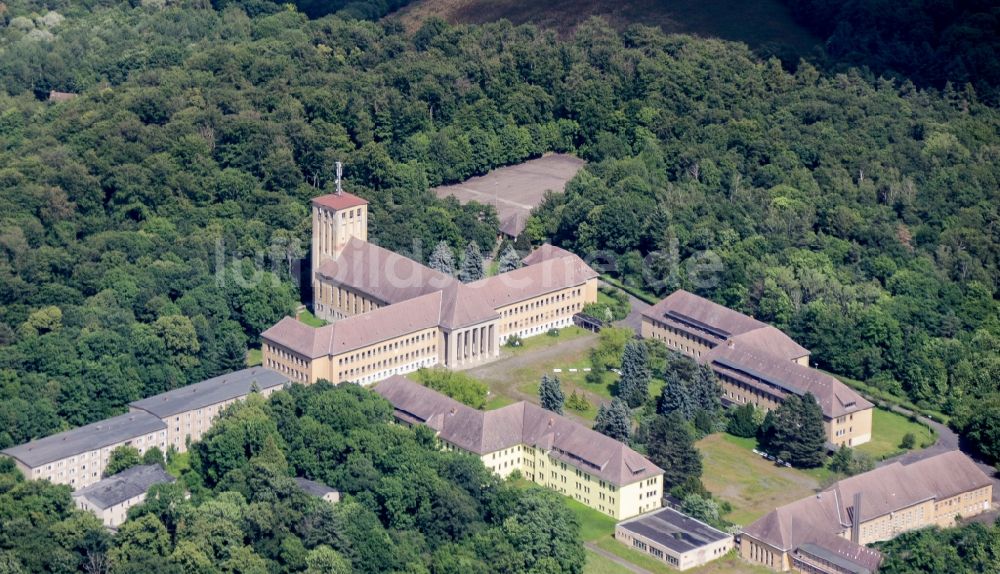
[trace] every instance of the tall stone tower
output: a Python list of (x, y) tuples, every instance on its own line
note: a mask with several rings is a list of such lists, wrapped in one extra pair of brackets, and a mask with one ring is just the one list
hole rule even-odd
[(367, 241), (368, 201), (342, 190), (340, 178), (341, 168), (338, 161), (337, 191), (335, 193), (317, 197), (312, 200), (312, 253), (311, 268), (314, 293), (317, 288), (316, 272), (325, 261), (337, 257), (351, 238), (355, 237), (363, 241)]

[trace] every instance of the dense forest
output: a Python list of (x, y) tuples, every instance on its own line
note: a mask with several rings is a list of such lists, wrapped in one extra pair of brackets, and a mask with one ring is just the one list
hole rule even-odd
[(825, 40), (825, 52), (835, 67), (867, 66), (877, 73), (947, 90), (946, 97), (957, 98), (956, 91), (965, 91), (968, 98), (979, 98), (993, 106), (1000, 104), (1000, 6), (993, 0), (918, 0), (903, 3), (891, 0), (785, 0), (796, 20)]
[[(68, 487), (24, 480), (9, 459), (0, 460), (0, 571), (9, 574), (55, 572), (266, 574), (302, 572), (309, 574), (392, 573), (423, 574), (580, 574), (585, 558), (577, 520), (558, 494), (542, 488), (498, 479), (476, 457), (440, 451), (430, 429), (391, 424), (392, 408), (382, 397), (354, 385), (336, 386), (324, 382), (308, 387), (296, 385), (265, 400), (256, 397), (228, 408), (217, 423), (191, 453), (191, 467), (176, 484), (154, 486), (146, 502), (129, 510), (129, 520), (112, 537), (92, 514), (74, 508)], [(300, 475), (338, 487), (343, 498), (336, 506), (305, 494), (292, 479)]]
[[(296, 261), (308, 251), (308, 199), (329, 190), (333, 161), (345, 162), (349, 189), (370, 199), (373, 240), (425, 260), (436, 243), (492, 245), (497, 223), (493, 208), (434, 199), (428, 188), (551, 151), (575, 152), (590, 162), (561, 195), (549, 196), (529, 223), (528, 239), (555, 242), (588, 257), (614, 260), (606, 270), (656, 295), (685, 287), (784, 328), (811, 350), (818, 365), (946, 414), (997, 459), (1000, 364), (1000, 308), (997, 303), (1000, 166), (1000, 116), (966, 90), (939, 91), (854, 70), (830, 76), (805, 63), (788, 73), (777, 60), (762, 61), (741, 45), (662, 33), (640, 25), (618, 32), (594, 19), (565, 41), (527, 25), (450, 26), (433, 19), (411, 36), (391, 21), (376, 23), (331, 16), (313, 20), (290, 9), (250, 16), (243, 8), (145, 2), (8, 0), (0, 15), (0, 446), (117, 413), (128, 401), (236, 367), (263, 329), (298, 304)], [(79, 94), (69, 101), (47, 102), (50, 90)]]

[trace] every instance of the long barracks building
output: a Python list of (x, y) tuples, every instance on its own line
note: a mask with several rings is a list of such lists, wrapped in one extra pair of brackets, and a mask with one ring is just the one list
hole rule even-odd
[(393, 376), (377, 384), (373, 389), (393, 405), (396, 419), (405, 424), (423, 424), (434, 430), (443, 448), (479, 457), (487, 468), (504, 478), (517, 469), (528, 480), (561, 493), (605, 514), (620, 520), (661, 508), (663, 493), (662, 470), (626, 445), (562, 416), (524, 401), (489, 411), (477, 410), (401, 376)]
[(528, 337), (573, 324), (573, 316), (597, 298), (597, 273), (576, 255), (551, 245), (542, 246), (524, 258), (522, 268), (467, 284), (367, 241), (367, 201), (344, 191), (313, 199), (312, 279), (315, 315), (332, 323), (315, 329), (289, 317), (262, 333), (264, 366), (286, 374), (290, 379), (308, 384), (322, 379), (370, 384), (392, 376), (435, 365), (455, 368), (494, 360), (509, 336)]
[(678, 290), (643, 312), (641, 331), (643, 337), (660, 341), (671, 349), (691, 357), (712, 369), (722, 384), (724, 402), (736, 405), (750, 403), (765, 410), (777, 408), (787, 396), (811, 393), (822, 408), (828, 445), (834, 448), (863, 444), (871, 439), (873, 405), (834, 377), (808, 366), (809, 352), (775, 327), (683, 290)]
[(142, 453), (154, 446), (165, 452), (172, 445), (180, 452), (186, 451), (188, 443), (198, 440), (211, 426), (215, 417), (223, 408), (256, 392), (265, 397), (285, 386), (290, 381), (279, 373), (261, 368), (249, 368), (220, 376), (130, 403), (128, 413), (5, 449), (0, 453), (11, 457), (27, 479), (48, 480), (55, 484), (65, 484), (77, 491), (101, 480), (112, 450), (121, 446), (132, 446)]

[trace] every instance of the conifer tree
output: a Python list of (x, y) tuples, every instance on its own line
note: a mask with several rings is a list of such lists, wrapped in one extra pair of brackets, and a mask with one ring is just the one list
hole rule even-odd
[(522, 264), (521, 258), (511, 243), (507, 243), (498, 261), (498, 273), (505, 273), (520, 268)]
[(728, 412), (729, 418), (726, 430), (729, 434), (740, 437), (753, 438), (756, 434), (758, 427), (755, 421), (755, 406), (751, 403), (744, 404), (732, 409)]
[(631, 427), (630, 410), (624, 401), (616, 397), (609, 403), (602, 403), (599, 408), (595, 421), (594, 430), (613, 438), (622, 442), (627, 443), (631, 432)]
[(648, 397), (648, 388), (651, 377), (647, 349), (646, 345), (639, 341), (633, 339), (626, 343), (622, 357), (621, 375), (618, 390), (618, 396), (622, 398), (630, 408), (636, 408), (642, 405)]
[(458, 276), (459, 280), (464, 283), (468, 283), (482, 279), (485, 275), (483, 257), (478, 244), (474, 241), (470, 241), (465, 250)]
[(455, 271), (455, 266), (454, 255), (452, 249), (444, 240), (437, 244), (430, 257), (429, 262), (429, 267), (442, 273), (449, 275), (454, 275)]
[(549, 410), (558, 414), (562, 414), (565, 398), (558, 378), (547, 374), (542, 376), (539, 394), (540, 404), (542, 408)]
[(721, 388), (717, 380), (715, 375), (709, 367), (703, 365), (699, 367), (695, 376), (692, 380), (689, 388), (691, 395), (691, 402), (695, 409), (700, 409), (714, 415), (717, 411), (721, 409)]
[(811, 393), (806, 393), (800, 402), (801, 406), (799, 413), (799, 428), (792, 452), (792, 463), (799, 467), (810, 468), (822, 466), (824, 462), (826, 450), (826, 435), (823, 425), (823, 416), (821, 407)]
[(702, 463), (700, 454), (694, 445), (694, 438), (687, 424), (677, 412), (666, 416), (658, 415), (649, 420), (640, 436), (646, 446), (649, 459), (655, 464), (664, 470), (663, 480), (665, 490), (698, 480), (702, 472)]
[(657, 410), (659, 414), (666, 415), (677, 412), (679, 416), (685, 420), (691, 420), (693, 417), (693, 410), (689, 393), (683, 381), (675, 378), (668, 378), (662, 390), (658, 401)]

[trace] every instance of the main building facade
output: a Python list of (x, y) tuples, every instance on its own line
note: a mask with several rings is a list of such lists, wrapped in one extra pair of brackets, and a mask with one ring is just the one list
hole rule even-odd
[(691, 357), (715, 371), (723, 389), (723, 401), (736, 405), (750, 403), (764, 410), (776, 409), (788, 395), (812, 393), (822, 409), (828, 445), (833, 448), (861, 445), (871, 439), (873, 405), (834, 377), (808, 366), (809, 352), (776, 328), (686, 291), (678, 290), (643, 312), (641, 331), (642, 337), (660, 341), (671, 349)]
[(466, 284), (411, 259), (369, 243), (367, 201), (345, 192), (314, 198), (312, 263), (313, 309), (317, 316), (332, 323), (315, 329), (289, 317), (262, 333), (264, 365), (300, 382), (311, 383), (321, 379), (369, 384), (393, 376), (436, 365), (459, 368), (496, 359), (501, 346), (512, 336), (528, 337), (573, 324), (573, 316), (597, 298), (597, 273), (576, 255), (547, 244), (528, 255), (519, 269)]

